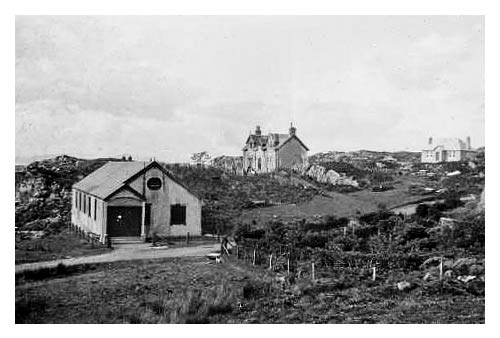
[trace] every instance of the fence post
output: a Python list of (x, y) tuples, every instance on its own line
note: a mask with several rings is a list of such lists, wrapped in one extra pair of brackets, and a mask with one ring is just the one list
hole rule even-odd
[(287, 274), (290, 275), (290, 260), (288, 256), (287, 259)]
[(376, 267), (371, 268), (373, 269), (372, 280), (375, 281), (376, 279)]
[(272, 262), (273, 254), (271, 254), (269, 258), (269, 270), (272, 270)]
[(256, 263), (256, 249), (254, 248), (253, 252), (253, 256), (252, 263), (254, 266)]
[(237, 245), (236, 248), (236, 253), (238, 260), (240, 258), (239, 253), (239, 245)]
[(312, 279), (314, 282), (315, 278), (315, 265), (313, 261), (312, 263)]
[(344, 227), (343, 231), (343, 235), (345, 238), (346, 235), (347, 227)]
[(190, 236), (189, 232), (189, 230), (186, 234), (186, 244), (189, 244), (189, 239), (190, 241), (189, 234)]

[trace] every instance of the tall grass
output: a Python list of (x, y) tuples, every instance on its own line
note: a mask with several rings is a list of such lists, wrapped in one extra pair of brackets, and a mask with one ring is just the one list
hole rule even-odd
[(241, 290), (225, 285), (219, 285), (214, 287), (201, 290), (197, 289), (189, 289), (177, 295), (166, 292), (144, 301), (141, 307), (132, 313), (126, 314), (124, 320), (130, 323), (168, 323), (197, 324), (210, 323), (210, 317), (218, 315), (230, 313), (237, 309), (237, 305), (238, 301), (241, 297)]

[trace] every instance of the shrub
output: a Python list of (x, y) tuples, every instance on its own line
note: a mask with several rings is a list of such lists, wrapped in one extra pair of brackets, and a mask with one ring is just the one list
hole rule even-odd
[(254, 281), (247, 281), (244, 285), (242, 289), (242, 295), (245, 299), (249, 300), (258, 298), (265, 295), (270, 291), (270, 287), (271, 287), (269, 283)]
[(325, 226), (327, 229), (331, 229), (340, 228), (347, 226), (349, 222), (349, 220), (347, 217), (343, 217), (337, 218), (337, 217), (333, 215), (329, 215), (328, 217), (327, 215), (325, 222)]
[(304, 237), (301, 242), (301, 245), (306, 247), (315, 248), (324, 248), (328, 242), (328, 238), (325, 236), (309, 232), (304, 236)]

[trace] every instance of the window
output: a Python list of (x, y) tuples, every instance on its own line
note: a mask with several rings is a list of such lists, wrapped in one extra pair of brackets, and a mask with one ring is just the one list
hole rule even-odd
[(88, 200), (88, 215), (90, 218), (91, 214), (91, 198), (89, 195)]
[(151, 190), (158, 190), (161, 188), (162, 184), (162, 182), (160, 178), (154, 177), (152, 178), (150, 178), (147, 182), (147, 187)]
[(170, 224), (173, 225), (181, 225), (179, 224), (185, 225), (186, 223), (186, 206), (184, 205), (176, 204), (171, 206), (171, 217)]
[(78, 208), (81, 212), (82, 210), (82, 199), (81, 192), (78, 192)]
[(97, 200), (95, 197), (94, 199), (94, 220), (96, 220), (97, 202)]

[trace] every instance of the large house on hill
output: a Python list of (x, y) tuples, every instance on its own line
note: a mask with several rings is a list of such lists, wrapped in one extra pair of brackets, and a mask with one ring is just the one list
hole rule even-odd
[(435, 142), (431, 136), (421, 153), (421, 163), (428, 163), (455, 162), (470, 160), (469, 159), (473, 156), (475, 152), (471, 147), (471, 141), (470, 137), (467, 137), (466, 142), (458, 138), (451, 138), (437, 139)]
[(122, 237), (135, 238), (139, 240), (144, 240), (154, 234), (167, 237), (173, 237), (191, 235), (196, 236), (201, 235), (201, 200), (183, 184), (157, 162), (109, 162), (73, 185), (72, 190), (72, 203), (71, 218), (72, 224), (85, 232), (97, 235), (102, 243), (107, 243), (109, 239)]
[(308, 158), (308, 148), (299, 138), (296, 134), (296, 128), (291, 125), (288, 134), (270, 133), (267, 135), (262, 135), (259, 125), (257, 126), (254, 134), (251, 133), (248, 137), (243, 148), (243, 169), (244, 173), (262, 173), (273, 172), (281, 168), (296, 169), (300, 169), (307, 164)]

